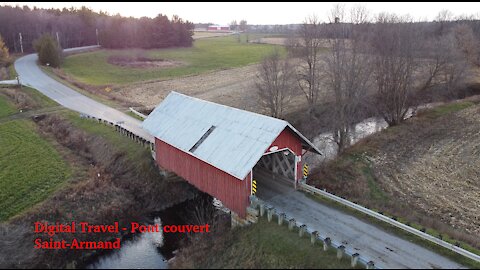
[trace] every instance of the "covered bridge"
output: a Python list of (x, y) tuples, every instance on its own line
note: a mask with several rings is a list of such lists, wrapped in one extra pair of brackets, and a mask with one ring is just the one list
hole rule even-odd
[(252, 193), (252, 181), (255, 177), (254, 167), (260, 167), (289, 179), (294, 183), (302, 178), (302, 156), (307, 150), (320, 154), (319, 150), (307, 139), (291, 125), (286, 121), (238, 109), (191, 97), (172, 91), (152, 112), (143, 123), (142, 127), (155, 137), (155, 158), (158, 165), (165, 170), (173, 172), (201, 190), (220, 200), (228, 208), (243, 218), (246, 216), (246, 209), (249, 204), (249, 197)]

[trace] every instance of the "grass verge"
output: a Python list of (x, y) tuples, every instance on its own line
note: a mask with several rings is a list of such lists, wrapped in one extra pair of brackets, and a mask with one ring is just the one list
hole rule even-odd
[(289, 231), (287, 226), (280, 226), (275, 222), (270, 223), (264, 218), (260, 218), (258, 223), (245, 227), (238, 227), (232, 230), (228, 230), (221, 235), (216, 235), (212, 241), (202, 241), (199, 243), (194, 243), (188, 248), (184, 250), (176, 257), (172, 266), (175, 268), (209, 268), (224, 269), (239, 268), (260, 269), (281, 268), (285, 269), (294, 268), (339, 269), (346, 269), (351, 268), (350, 263), (350, 259), (345, 257), (340, 260), (336, 259), (336, 252), (332, 249), (326, 252), (322, 248), (321, 244), (311, 245), (309, 237), (304, 237), (300, 239), (297, 232)]

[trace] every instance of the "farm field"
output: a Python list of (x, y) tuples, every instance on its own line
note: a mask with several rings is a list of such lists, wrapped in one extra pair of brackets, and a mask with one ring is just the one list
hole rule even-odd
[[(263, 57), (271, 52), (275, 46), (262, 44), (238, 43), (234, 36), (200, 39), (195, 41), (193, 47), (150, 50), (131, 49), (127, 50), (103, 50), (67, 57), (62, 70), (69, 76), (80, 82), (92, 85), (119, 85), (142, 81), (161, 80), (231, 68), (240, 67), (259, 62)], [(149, 62), (145, 68), (140, 65), (134, 67), (130, 67), (114, 64), (116, 58), (136, 62)]]
[(477, 96), (464, 101), (450, 103), (427, 111), (399, 126), (388, 128), (361, 141), (313, 176), (311, 182), (321, 189), (325, 188), (348, 199), (389, 214), (435, 229), (439, 233), (446, 234), (455, 239), (465, 241), (478, 248), (480, 244), (480, 196), (480, 124), (480, 100)]
[[(0, 215), (0, 221), (6, 220), (41, 201), (45, 199), (62, 185), (70, 177), (70, 170), (69, 166), (62, 158), (55, 148), (45, 139), (40, 136), (37, 132), (34, 124), (30, 120), (20, 119), (21, 120), (9, 121), (0, 123), (0, 169)], [(16, 111), (12, 105), (0, 94), (0, 119)], [(10, 113), (4, 108), (9, 108)]]

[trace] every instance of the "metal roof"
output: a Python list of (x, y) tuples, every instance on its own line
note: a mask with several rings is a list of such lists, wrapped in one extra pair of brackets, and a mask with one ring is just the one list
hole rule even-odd
[(267, 149), (284, 129), (288, 127), (299, 136), (304, 146), (319, 154), (321, 153), (316, 147), (287, 122), (283, 120), (234, 108), (195, 98), (172, 91), (150, 114), (141, 126), (155, 137), (239, 179), (244, 179), (259, 160)]

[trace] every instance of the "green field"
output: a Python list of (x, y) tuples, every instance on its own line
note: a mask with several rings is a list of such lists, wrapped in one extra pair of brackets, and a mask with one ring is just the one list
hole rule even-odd
[(16, 109), (2, 96), (0, 96), (0, 118), (3, 117), (10, 115), (16, 112)]
[[(42, 138), (36, 133), (34, 123), (28, 120), (17, 120), (0, 124), (0, 221), (6, 220), (11, 217), (45, 199), (63, 183), (70, 175), (70, 170), (67, 164), (49, 142)], [(0, 108), (3, 108), (3, 104), (0, 104)]]
[[(81, 82), (93, 85), (110, 85), (123, 84), (141, 81), (172, 78), (182, 76), (204, 73), (209, 71), (239, 67), (258, 62), (266, 55), (272, 52), (275, 46), (262, 44), (251, 44), (243, 42), (238, 43), (235, 36), (202, 39), (195, 41), (193, 47), (149, 50), (132, 49), (120, 50), (103, 50), (70, 56), (66, 58), (63, 67), (64, 72)], [(141, 54), (150, 58), (172, 60), (182, 63), (180, 66), (168, 68), (132, 68), (119, 66), (108, 63), (108, 57), (113, 55), (134, 56)]]

